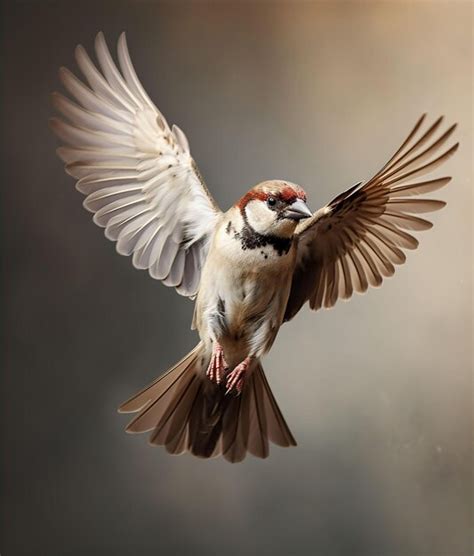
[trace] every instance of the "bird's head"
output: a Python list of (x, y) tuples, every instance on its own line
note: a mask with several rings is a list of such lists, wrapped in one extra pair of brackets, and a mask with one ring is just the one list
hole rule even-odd
[(286, 181), (278, 180), (269, 180), (255, 186), (242, 197), (237, 204), (245, 221), (258, 233), (266, 235), (273, 235), (279, 237), (291, 237), (298, 223), (301, 219), (313, 216), (306, 204), (306, 193), (300, 186)]

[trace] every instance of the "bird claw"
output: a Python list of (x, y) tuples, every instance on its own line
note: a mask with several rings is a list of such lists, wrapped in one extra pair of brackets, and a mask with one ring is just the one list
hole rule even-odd
[(228, 374), (226, 384), (227, 389), (225, 393), (226, 395), (234, 390), (237, 395), (241, 394), (244, 384), (245, 380), (245, 375), (248, 369), (250, 362), (250, 358), (248, 357), (233, 369), (234, 370)]
[(222, 346), (216, 342), (214, 346), (213, 351), (209, 365), (207, 370), (206, 375), (211, 381), (217, 383), (215, 384), (220, 384), (224, 375), (228, 371), (228, 366), (225, 360), (224, 356), (224, 352)]

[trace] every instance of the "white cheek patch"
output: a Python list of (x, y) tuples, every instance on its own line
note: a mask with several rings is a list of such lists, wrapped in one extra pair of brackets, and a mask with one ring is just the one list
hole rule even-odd
[(274, 235), (278, 237), (290, 237), (293, 235), (297, 222), (290, 219), (277, 219), (277, 213), (269, 208), (263, 201), (253, 200), (246, 205), (245, 212), (248, 224), (257, 232), (263, 235)]
[(259, 200), (253, 200), (248, 202), (245, 208), (245, 212), (248, 223), (255, 231), (261, 234), (266, 234), (275, 227), (276, 213), (267, 207), (266, 203)]

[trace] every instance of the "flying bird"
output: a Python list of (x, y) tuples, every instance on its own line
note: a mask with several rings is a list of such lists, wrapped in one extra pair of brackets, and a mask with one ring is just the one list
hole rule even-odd
[(269, 351), (282, 324), (292, 319), (306, 303), (313, 310), (333, 307), (337, 301), (381, 285), (406, 259), (404, 251), (419, 246), (412, 233), (432, 228), (431, 222), (418, 215), (441, 209), (446, 203), (422, 197), (447, 185), (451, 177), (424, 177), (451, 156), (459, 145), (446, 146), (456, 125), (441, 133), (442, 117), (429, 126), (423, 114), (395, 154), (370, 180), (354, 185), (312, 214), (303, 188), (289, 181), (274, 179), (255, 185), (226, 212), (222, 212), (212, 197), (192, 157), (185, 134), (175, 125), (170, 127), (141, 84), (132, 65), (124, 33), (118, 40), (118, 66), (114, 61), (101, 32), (95, 39), (96, 66), (82, 46), (77, 46), (74, 54), (84, 82), (64, 67), (59, 70), (60, 81), (74, 101), (57, 92), (52, 94), (53, 105), (66, 119), (52, 118), (49, 124), (64, 144), (56, 150), (85, 199), (84, 205), (121, 255), (131, 256), (133, 265), (196, 303), (191, 327), (197, 330), (200, 340), (196, 347), (168, 371), (120, 406), (120, 413), (138, 413), (125, 430), (134, 434), (151, 431), (150, 444), (163, 445), (172, 455), (187, 452), (205, 458), (221, 455), (230, 462), (242, 461), (248, 452), (263, 459), (269, 455), (269, 441), (284, 447), (297, 445), (272, 394), (261, 364), (262, 357)]

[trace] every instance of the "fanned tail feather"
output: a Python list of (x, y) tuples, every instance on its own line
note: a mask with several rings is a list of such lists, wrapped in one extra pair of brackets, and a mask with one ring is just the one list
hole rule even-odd
[(284, 447), (297, 445), (279, 409), (260, 364), (254, 370), (247, 378), (241, 394), (237, 396), (225, 395), (225, 384), (216, 385), (204, 375), (209, 359), (201, 342), (171, 369), (120, 406), (119, 413), (138, 412), (137, 416), (128, 424), (127, 432), (136, 433), (152, 431), (149, 442), (153, 445), (163, 445), (170, 454), (180, 454), (188, 451), (198, 457), (207, 458), (221, 455), (230, 462), (242, 461), (248, 451), (256, 457), (265, 458), (269, 456), (269, 441)]

